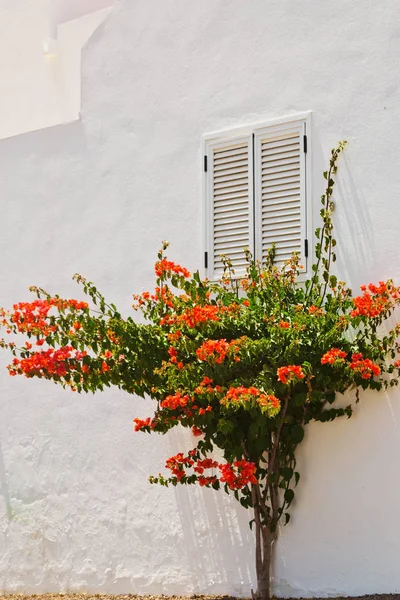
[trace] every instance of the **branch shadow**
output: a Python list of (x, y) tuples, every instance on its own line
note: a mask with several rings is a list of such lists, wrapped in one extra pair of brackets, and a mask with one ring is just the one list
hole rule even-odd
[[(253, 546), (254, 538), (249, 526), (250, 514), (238, 504), (234, 498), (219, 491), (189, 486), (183, 486), (175, 489), (175, 497), (183, 534), (183, 550), (187, 557), (195, 580), (196, 592), (217, 594), (233, 588), (237, 595), (248, 595), (249, 589), (255, 585)], [(170, 446), (173, 453), (177, 448), (189, 450), (189, 440), (186, 432), (176, 430), (170, 433)]]

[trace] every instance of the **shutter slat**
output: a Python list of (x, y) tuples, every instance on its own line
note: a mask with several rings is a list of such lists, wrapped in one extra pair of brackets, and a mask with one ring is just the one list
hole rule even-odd
[(297, 174), (295, 177), (287, 177), (283, 174), (279, 177), (268, 177), (268, 175), (263, 176), (262, 181), (261, 188), (267, 190), (271, 190), (272, 193), (274, 190), (287, 189), (292, 189), (300, 187), (300, 178)]
[(225, 184), (223, 183), (214, 185), (214, 196), (218, 196), (220, 194), (232, 193), (237, 192), (244, 192), (248, 193), (248, 183), (246, 180), (246, 183), (235, 185), (233, 184), (235, 183), (229, 184)]
[(267, 227), (268, 223), (271, 228), (277, 226), (281, 223), (290, 223), (295, 222), (293, 223), (297, 223), (300, 215), (300, 211), (293, 211), (291, 212), (274, 214), (268, 213), (263, 215), (263, 222)]
[(238, 161), (227, 163), (228, 162), (216, 163), (214, 166), (214, 176), (218, 176), (223, 173), (228, 172), (228, 173), (232, 171), (235, 172), (247, 172), (247, 157), (246, 159)]
[(292, 202), (290, 200), (286, 201), (282, 200), (281, 202), (270, 202), (266, 203), (262, 210), (262, 214), (267, 214), (274, 213), (282, 211), (298, 210), (299, 212), (301, 208), (300, 198), (295, 198)]
[(280, 169), (285, 167), (294, 168), (298, 168), (298, 159), (299, 153), (296, 153), (296, 156), (292, 157), (283, 158), (279, 160), (274, 160), (273, 156), (270, 160), (265, 160), (263, 163), (262, 170), (273, 170), (276, 168)]
[(300, 154), (300, 143), (291, 143), (293, 144), (288, 144), (277, 147), (271, 146), (268, 144), (264, 144), (262, 151), (262, 157), (265, 158), (280, 156), (285, 157), (289, 153), (298, 152), (296, 153)]
[(220, 208), (216, 207), (214, 214), (214, 221), (221, 219), (229, 217), (246, 217), (248, 214), (248, 207), (244, 204), (237, 204), (239, 205), (228, 207), (230, 206), (225, 206)]
[(275, 167), (273, 170), (269, 169), (263, 169), (262, 172), (263, 178), (270, 181), (287, 177), (295, 177), (300, 178), (300, 168), (294, 168), (294, 164), (285, 168)]
[(231, 199), (227, 198), (227, 199), (223, 198), (223, 199), (218, 198), (218, 199), (215, 203), (215, 210), (218, 211), (223, 208), (230, 208), (228, 207), (234, 208), (238, 205), (243, 205), (247, 206), (247, 201), (246, 197), (244, 200), (243, 196), (238, 196), (240, 197), (234, 197)]
[(300, 159), (300, 146), (298, 149), (290, 151), (275, 153), (271, 150), (270, 152), (265, 151), (262, 155), (263, 164), (267, 164), (271, 162), (274, 162), (278, 160), (286, 160), (294, 158), (295, 159)]
[[(248, 226), (247, 221), (248, 214), (246, 213), (242, 215), (230, 215), (230, 214), (219, 217), (214, 220), (214, 229), (218, 225), (220, 226), (236, 224), (237, 226), (241, 225), (248, 230)], [(223, 228), (221, 227), (218, 229), (220, 230)], [(216, 229), (216, 233), (219, 231)]]
[(218, 231), (226, 233), (226, 235), (230, 235), (230, 232), (232, 232), (236, 235), (237, 233), (238, 235), (243, 233), (245, 235), (247, 232), (247, 227), (242, 225), (241, 223), (231, 223), (233, 224), (223, 225), (215, 225), (215, 230)]
[[(214, 163), (221, 162), (227, 162), (233, 158), (231, 157), (236, 157), (241, 156), (246, 160), (248, 155), (248, 149), (247, 144), (233, 147), (223, 150), (214, 150)], [(235, 161), (238, 158), (234, 158)]]
[(243, 181), (247, 186), (248, 177), (246, 172), (232, 172), (232, 173), (215, 177), (214, 178), (214, 185), (215, 189), (220, 188), (222, 183), (225, 187), (228, 183), (232, 183), (232, 185), (240, 185)]

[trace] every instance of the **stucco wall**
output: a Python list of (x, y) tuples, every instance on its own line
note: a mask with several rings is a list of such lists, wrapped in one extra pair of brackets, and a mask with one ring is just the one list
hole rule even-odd
[[(281, 0), (225, 1), (150, 0), (143, 2), (124, 0), (93, 36), (83, 55), (81, 121), (0, 141), (0, 306), (28, 297), (27, 287), (34, 283), (64, 295), (77, 295), (70, 278), (77, 270), (92, 280), (128, 314), (132, 293), (146, 289), (152, 284), (152, 264), (161, 239), (171, 240), (171, 256), (194, 270), (201, 265), (201, 134), (307, 110), (313, 111), (312, 149), (315, 214), (323, 186), (322, 173), (330, 149), (340, 139), (347, 138), (350, 146), (341, 160), (335, 217), (339, 247), (338, 273), (354, 286), (392, 276), (400, 281), (398, 251), (400, 173), (399, 104), (400, 8), (397, 2)], [(164, 438), (132, 433), (131, 418), (149, 414), (147, 403), (114, 391), (83, 398), (39, 381), (11, 380), (1, 367), (0, 440), (0, 589), (36, 592), (58, 590), (158, 593), (222, 592), (245, 596), (254, 582), (252, 537), (247, 524), (247, 514), (222, 494), (196, 489), (162, 490), (147, 484), (147, 475), (161, 470), (166, 456), (191, 445), (190, 439), (179, 432)], [(395, 391), (387, 395), (364, 394), (352, 420), (310, 425), (299, 459), (302, 474), (293, 519), (278, 544), (276, 566), (276, 592), (280, 595), (325, 595), (400, 591), (400, 537), (398, 457), (400, 453), (400, 395)], [(2, 75), (2, 89), (7, 93), (7, 80)]]
[(62, 123), (67, 123), (79, 118), (81, 99), (81, 54), (82, 48), (91, 35), (107, 16), (114, 0), (0, 0), (0, 139)]

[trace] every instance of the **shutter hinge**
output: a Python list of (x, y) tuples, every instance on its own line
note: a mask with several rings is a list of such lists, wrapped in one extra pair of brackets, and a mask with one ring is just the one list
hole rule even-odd
[(304, 242), (304, 252), (306, 259), (308, 256), (308, 239), (305, 239)]
[(307, 153), (307, 135), (304, 135), (303, 138), (303, 149), (304, 153)]
[(208, 170), (208, 159), (207, 155), (204, 155), (204, 172), (207, 172)]
[(204, 255), (204, 265), (207, 270), (208, 267), (208, 252), (205, 252)]

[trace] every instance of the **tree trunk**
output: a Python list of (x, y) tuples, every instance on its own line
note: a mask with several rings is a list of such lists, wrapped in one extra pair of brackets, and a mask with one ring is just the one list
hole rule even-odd
[(254, 506), (256, 533), (256, 564), (257, 590), (253, 597), (257, 600), (271, 600), (271, 594), (270, 585), (271, 579), (271, 565), (273, 554), (273, 545), (276, 538), (276, 533), (271, 533), (268, 526), (262, 525), (258, 506)]

